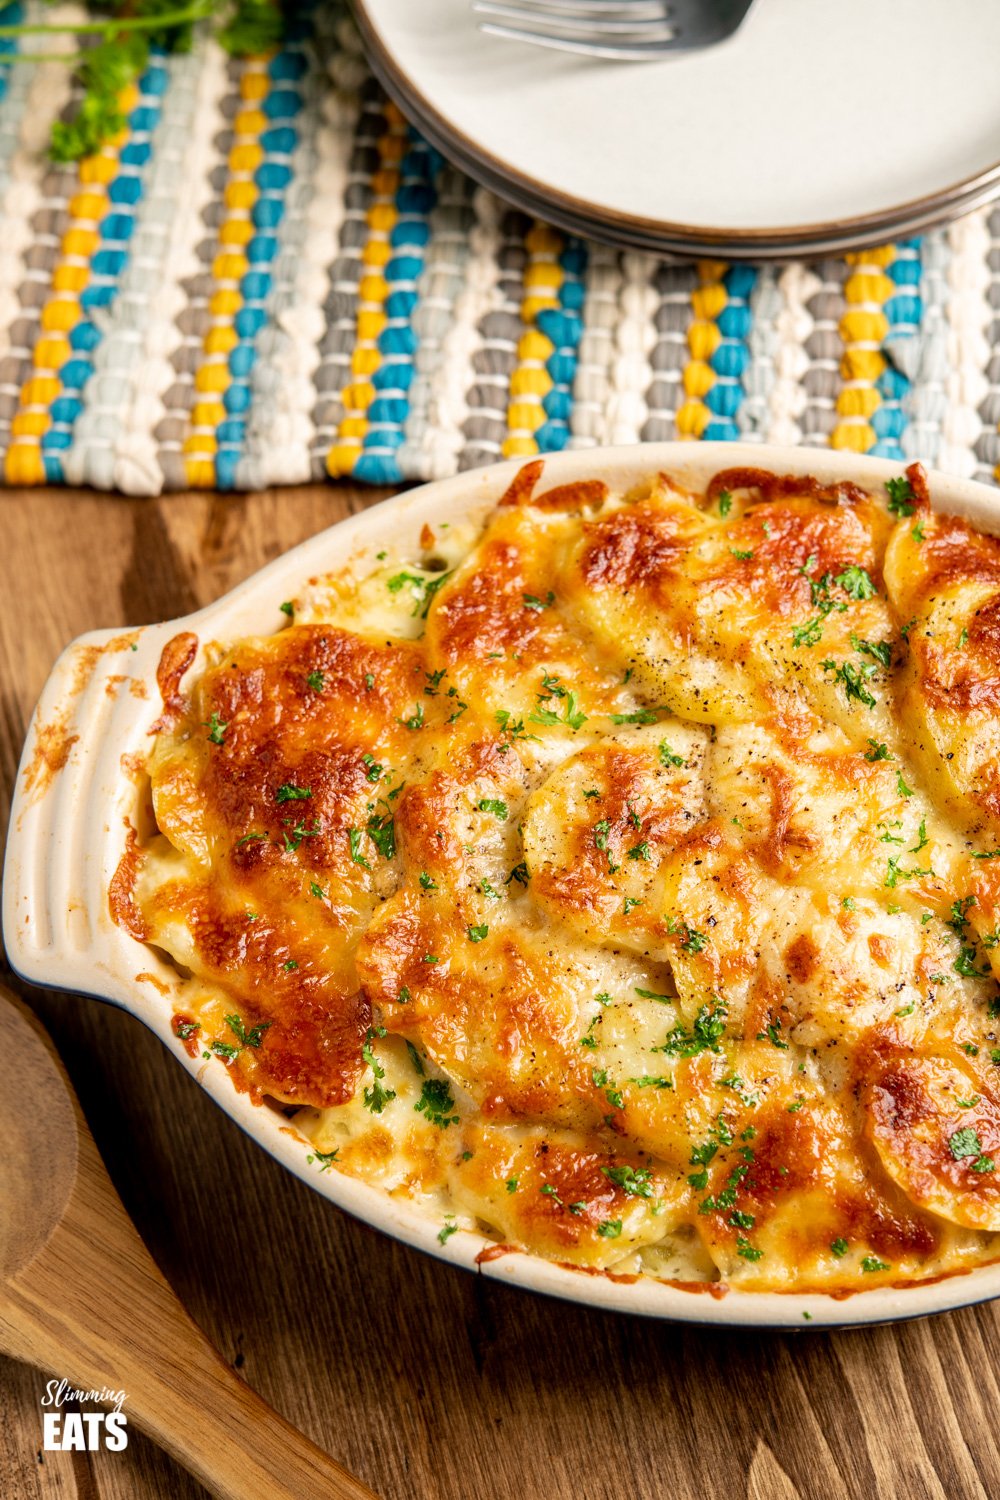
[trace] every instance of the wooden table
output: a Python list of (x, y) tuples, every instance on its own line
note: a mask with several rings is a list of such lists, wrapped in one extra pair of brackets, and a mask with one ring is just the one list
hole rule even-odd
[[(427, 1259), (350, 1220), (281, 1169), (242, 1135), (134, 1019), (90, 1000), (33, 991), (27, 996), (52, 1030), (124, 1203), (168, 1279), (219, 1350), (276, 1408), (391, 1500), (783, 1500), (787, 1497), (968, 1500), (1000, 1496), (1000, 1310), (992, 1305), (891, 1328), (830, 1334), (727, 1333), (646, 1323), (521, 1294)], [(0, 765), (4, 820), (29, 712), (59, 648), (84, 629), (172, 618), (214, 598), (283, 550), (379, 496), (346, 488), (315, 488), (231, 498), (198, 494), (153, 501), (46, 492), (0, 495)], [(125, 1453), (40, 1454), (42, 1374), (0, 1359), (0, 1495), (10, 1500), (193, 1500), (201, 1489), (134, 1430)]]

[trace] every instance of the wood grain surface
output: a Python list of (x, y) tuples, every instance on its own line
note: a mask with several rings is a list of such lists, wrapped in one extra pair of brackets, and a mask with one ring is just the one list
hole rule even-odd
[[(518, 1293), (424, 1258), (344, 1216), (252, 1146), (134, 1019), (91, 1000), (20, 988), (54, 1035), (121, 1197), (164, 1274), (222, 1355), (281, 1413), (390, 1500), (816, 1500), (845, 1496), (889, 1500), (991, 1500), (1000, 1495), (1000, 1307), (989, 1305), (889, 1328), (828, 1334), (729, 1333), (641, 1322)], [(82, 630), (170, 618), (211, 600), (286, 548), (379, 496), (332, 486), (230, 498), (198, 494), (153, 501), (44, 492), (0, 495), (0, 770), (3, 826), (28, 716), (57, 651)], [(41, 1454), (41, 1373), (0, 1360), (0, 1493), (4, 1500), (193, 1500), (204, 1492), (133, 1429), (125, 1453)], [(121, 1308), (121, 1318), (142, 1317), (142, 1308)]]

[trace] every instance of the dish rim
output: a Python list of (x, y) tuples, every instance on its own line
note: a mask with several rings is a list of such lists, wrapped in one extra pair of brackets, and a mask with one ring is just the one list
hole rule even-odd
[[(312, 1148), (278, 1111), (255, 1105), (235, 1088), (222, 1060), (190, 1058), (171, 1031), (171, 984), (179, 981), (173, 966), (112, 922), (106, 893), (124, 846), (123, 820), (134, 810), (137, 792), (121, 758), (141, 753), (160, 703), (155, 674), (164, 643), (184, 629), (199, 636), (198, 671), (205, 641), (241, 634), (266, 634), (286, 622), (278, 607), (306, 578), (370, 555), (387, 543), (402, 558), (423, 524), (486, 516), (526, 460), (516, 459), (417, 487), (349, 516), (273, 560), (220, 598), (188, 616), (131, 630), (109, 629), (86, 633), (65, 649), (52, 670), (29, 724), (11, 808), (3, 881), (3, 933), (10, 965), (27, 982), (90, 995), (123, 1007), (152, 1030), (229, 1117), (285, 1167), (347, 1213), (428, 1254), (511, 1285), (595, 1307), (678, 1321), (735, 1327), (826, 1328), (904, 1320), (1000, 1297), (1000, 1262), (908, 1287), (884, 1286), (838, 1298), (826, 1293), (729, 1291), (723, 1296), (683, 1290), (648, 1278), (626, 1281), (552, 1262), (520, 1249), (478, 1261), (496, 1243), (473, 1230), (459, 1230), (440, 1244), (441, 1213), (306, 1160)], [(829, 450), (773, 447), (756, 443), (672, 443), (567, 451), (543, 457), (545, 485), (597, 477), (620, 489), (662, 469), (699, 489), (721, 468), (753, 467), (877, 487), (901, 471), (900, 463)], [(932, 472), (930, 481), (935, 508), (964, 516), (985, 531), (1000, 532), (1000, 492), (977, 482)], [(56, 726), (66, 742), (64, 763), (39, 796), (29, 791), (28, 776)], [(130, 676), (153, 690), (143, 698), (123, 688)]]
[(888, 239), (920, 233), (989, 205), (1000, 195), (1000, 160), (931, 193), (873, 212), (837, 220), (801, 225), (732, 229), (655, 219), (603, 207), (539, 180), (485, 149), (447, 117), (402, 67), (383, 35), (368, 0), (350, 0), (368, 63), (384, 89), (445, 157), (507, 202), (568, 232), (621, 247), (682, 256), (712, 256), (723, 254), (731, 260), (781, 262), (843, 253), (878, 245)]

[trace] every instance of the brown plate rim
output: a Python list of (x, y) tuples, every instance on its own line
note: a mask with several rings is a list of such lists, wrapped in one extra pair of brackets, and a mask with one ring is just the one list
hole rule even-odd
[(868, 247), (894, 235), (916, 233), (961, 215), (1000, 197), (1000, 159), (980, 172), (934, 192), (871, 214), (814, 224), (739, 230), (645, 218), (595, 205), (523, 173), (487, 151), (447, 118), (402, 68), (384, 40), (366, 0), (351, 0), (351, 7), (371, 69), (391, 97), (413, 118), (433, 145), (468, 174), (514, 204), (576, 233), (624, 246), (677, 255), (726, 254), (735, 259), (789, 260), (802, 256), (819, 256)]

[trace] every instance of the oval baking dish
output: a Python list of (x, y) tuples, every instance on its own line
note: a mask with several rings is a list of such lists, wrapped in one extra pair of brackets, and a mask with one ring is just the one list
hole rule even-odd
[[(93, 994), (123, 1007), (151, 1028), (224, 1110), (288, 1169), (340, 1207), (419, 1249), (508, 1283), (601, 1307), (678, 1320), (764, 1327), (811, 1327), (878, 1322), (942, 1311), (1000, 1295), (1000, 1265), (987, 1265), (931, 1282), (879, 1287), (845, 1296), (810, 1293), (745, 1292), (702, 1285), (701, 1293), (646, 1277), (619, 1277), (567, 1266), (502, 1245), (469, 1228), (440, 1234), (440, 1216), (317, 1161), (309, 1142), (280, 1109), (255, 1104), (235, 1088), (223, 1061), (182, 1045), (172, 1025), (180, 976), (172, 963), (113, 921), (108, 896), (125, 847), (125, 827), (140, 820), (140, 766), (162, 707), (158, 670), (166, 643), (185, 633), (198, 639), (198, 653), (182, 662), (184, 672), (200, 669), (206, 642), (266, 634), (286, 624), (277, 602), (294, 595), (305, 579), (367, 562), (384, 548), (400, 559), (419, 556), (422, 529), (484, 519), (507, 489), (520, 464), (507, 463), (411, 491), (353, 517), (286, 554), (217, 602), (186, 618), (140, 629), (93, 632), (69, 646), (52, 671), (29, 728), (13, 805), (4, 874), (3, 927), (9, 962), (22, 977), (35, 983)], [(720, 469), (753, 468), (876, 489), (900, 474), (900, 465), (836, 453), (745, 444), (665, 444), (555, 455), (543, 462), (546, 488), (595, 478), (622, 492), (661, 470), (681, 485), (700, 491)], [(983, 531), (1000, 532), (1000, 494), (981, 485), (934, 474), (930, 488), (935, 509), (963, 516)]]

